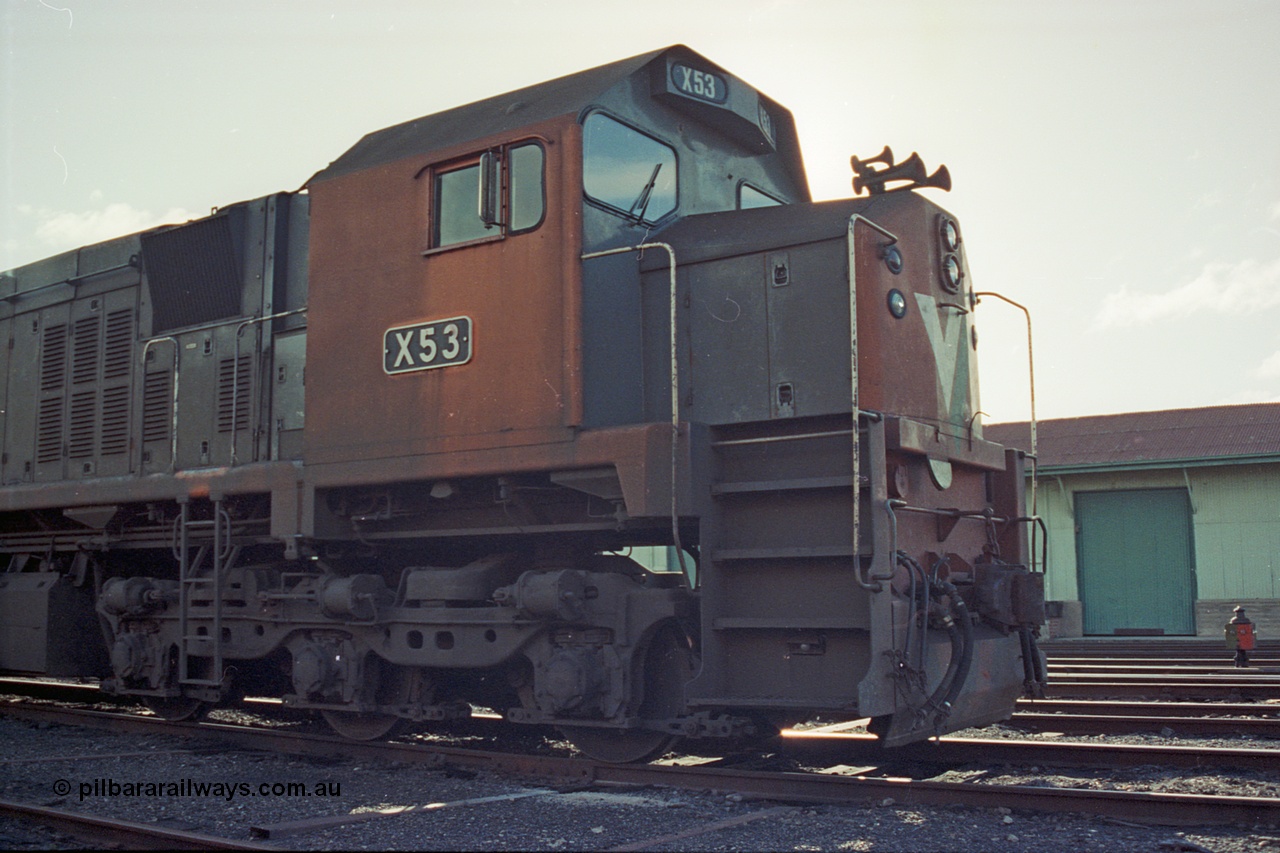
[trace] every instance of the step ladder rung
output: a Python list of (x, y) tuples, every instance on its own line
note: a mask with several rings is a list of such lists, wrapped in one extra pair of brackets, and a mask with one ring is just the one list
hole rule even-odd
[[(713, 496), (736, 494), (842, 488), (847, 489), (852, 486), (852, 477), (848, 475), (838, 476), (769, 480), (741, 481), (729, 481), (715, 484), (710, 488)], [(863, 482), (863, 486), (869, 485)]]
[(854, 558), (853, 548), (849, 544), (826, 546), (801, 546), (762, 548), (721, 549), (712, 552), (711, 559), (718, 562), (725, 561), (763, 559), (789, 559)]

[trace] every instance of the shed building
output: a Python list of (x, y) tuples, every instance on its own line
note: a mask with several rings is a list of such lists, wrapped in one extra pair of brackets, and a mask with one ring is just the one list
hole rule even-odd
[[(1242, 605), (1263, 639), (1280, 637), (1280, 404), (1270, 403), (1066, 418), (1038, 422), (1035, 510), (1048, 527), (1046, 582), (1051, 637), (1096, 636), (1220, 636), (1235, 607)], [(986, 439), (1030, 451), (1029, 422), (987, 425)]]

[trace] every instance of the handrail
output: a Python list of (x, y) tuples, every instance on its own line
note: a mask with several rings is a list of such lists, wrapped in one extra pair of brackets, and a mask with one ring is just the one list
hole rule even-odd
[[(179, 366), (180, 348), (177, 338), (173, 336), (162, 336), (146, 339), (141, 353), (143, 394), (145, 400), (146, 392), (146, 367), (147, 355), (153, 344), (167, 341), (173, 343), (173, 361), (171, 372), (173, 379), (173, 387), (171, 405), (171, 424), (170, 471), (176, 470), (178, 423)], [(141, 474), (145, 465), (145, 441), (139, 441), (140, 458), (139, 463), (139, 474)]]
[[(868, 580), (864, 580), (861, 574), (860, 539), (860, 452), (859, 431), (857, 297), (857, 259), (855, 231), (859, 224), (866, 225), (887, 238), (890, 246), (899, 241), (897, 237), (883, 227), (859, 214), (853, 214), (849, 219), (847, 232), (849, 273), (849, 323), (851, 383), (852, 443), (852, 547), (855, 580), (863, 588), (877, 593), (883, 589), (880, 576), (874, 575)], [(891, 577), (896, 561), (895, 552), (891, 550), (889, 557)]]
[(679, 529), (677, 498), (678, 453), (680, 424), (679, 415), (679, 394), (676, 257), (674, 249), (670, 244), (663, 242), (647, 242), (631, 246), (617, 248), (582, 254), (579, 259), (584, 260), (650, 249), (661, 249), (667, 252), (669, 261), (670, 317), (670, 368), (672, 439), (671, 444), (671, 516), (673, 541), (681, 571), (688, 576)]
[[(1030, 434), (1031, 482), (1031, 518), (1038, 518), (1037, 508), (1038, 504), (1037, 486), (1038, 482), (1038, 447), (1034, 371), (1034, 360), (1031, 316), (1029, 310), (1023, 305), (999, 293), (990, 291), (974, 293), (975, 300), (988, 295), (1001, 300), (1022, 311), (1025, 315), (1027, 328), (1030, 408)], [(1035, 550), (1035, 529), (1033, 528), (1032, 540), (1030, 550), (1033, 558)], [(1042, 571), (1046, 568), (1042, 566)]]
[[(170, 471), (176, 470), (178, 434), (178, 412), (181, 347), (177, 335), (206, 330), (239, 323), (236, 333), (233, 362), (231, 413), (231, 449), (230, 466), (236, 465), (236, 408), (238, 404), (238, 362), (240, 337), (247, 326), (306, 312), (307, 308), (304, 307), (248, 319), (234, 318), (179, 330), (174, 334), (165, 335), (144, 339), (141, 357), (143, 368), (143, 381), (145, 387), (146, 357), (153, 344), (168, 342), (173, 343), (174, 351), (171, 373), (173, 381), (171, 424), (171, 448)], [(139, 469), (141, 473), (143, 462), (140, 458)]]
[[(308, 308), (304, 307), (255, 318), (248, 319), (240, 323), (236, 331), (233, 359), (232, 378), (231, 425), (231, 443), (230, 466), (234, 467), (237, 463), (237, 417), (239, 374), (238, 367), (240, 337), (248, 326), (305, 312)], [(255, 423), (251, 421), (250, 428), (251, 442), (253, 439)]]

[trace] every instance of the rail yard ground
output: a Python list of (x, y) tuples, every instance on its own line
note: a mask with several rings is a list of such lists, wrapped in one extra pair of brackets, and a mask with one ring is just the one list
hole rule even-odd
[[(618, 849), (651, 850), (1054, 851), (1280, 851), (1280, 826), (1148, 826), (1126, 818), (1040, 813), (997, 805), (986, 808), (905, 805), (889, 797), (848, 805), (784, 802), (739, 794), (654, 786), (621, 786), (523, 778), (446, 763), (435, 766), (324, 756), (307, 757), (231, 747), (219, 740), (161, 734), (112, 732), (0, 715), (0, 797), (283, 849), (586, 850)], [(942, 770), (936, 779), (1000, 785), (1239, 794), (1280, 798), (1274, 774), (1234, 772), (1220, 767), (1196, 771), (1149, 767), (1127, 770), (968, 765)], [(95, 841), (52, 833), (29, 820), (0, 819), (0, 844), (17, 849), (93, 847)], [(1157, 736), (1110, 737), (1115, 743), (1175, 741)], [(1196, 740), (1195, 744), (1240, 747), (1241, 740)], [(1250, 740), (1246, 745), (1274, 747), (1280, 765), (1280, 741)], [(563, 752), (563, 747), (547, 740), (534, 751)]]

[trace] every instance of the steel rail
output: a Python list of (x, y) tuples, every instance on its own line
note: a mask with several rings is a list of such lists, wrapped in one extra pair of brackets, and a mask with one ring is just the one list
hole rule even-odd
[(275, 847), (178, 830), (14, 801), (0, 800), (0, 815), (32, 822), (91, 843), (102, 848), (109, 846), (132, 850), (279, 850)]
[[(1058, 639), (1042, 640), (1041, 646), (1050, 660), (1059, 657), (1085, 657), (1105, 659), (1119, 657), (1137, 657), (1202, 656), (1219, 657), (1231, 655), (1220, 638), (1208, 639), (1177, 638), (1157, 639), (1148, 638), (1139, 639), (1086, 638), (1082, 639)], [(1254, 653), (1261, 655), (1280, 656), (1280, 641), (1263, 639), (1258, 641)]]
[[(1255, 731), (1255, 727), (1247, 724), (1250, 718), (1267, 721), (1262, 729), (1268, 729), (1280, 715), (1280, 704), (1254, 702), (1250, 703), (1146, 701), (1126, 702), (1083, 699), (1020, 699), (1010, 723), (1015, 725), (1024, 720), (1039, 725), (1041, 721), (1060, 720), (1073, 731), (1081, 730), (1087, 725), (1074, 718), (1091, 721), (1118, 718), (1134, 721), (1127, 725), (1118, 725), (1116, 730), (1136, 731), (1140, 725), (1136, 718), (1159, 717), (1163, 724), (1183, 733), (1200, 718), (1210, 720), (1201, 729), (1205, 731), (1220, 728), (1230, 730), (1232, 722), (1242, 724), (1241, 730)], [(0, 695), (20, 696), (61, 702), (126, 705), (138, 704), (137, 698), (102, 692), (97, 684), (18, 677), (0, 677)], [(247, 696), (245, 701), (252, 704), (277, 703)]]
[(748, 771), (708, 766), (608, 765), (577, 758), (506, 754), (451, 747), (346, 741), (336, 737), (314, 736), (209, 723), (168, 724), (154, 719), (93, 712), (58, 711), (39, 716), (31, 706), (0, 707), (0, 713), (18, 717), (52, 719), (65, 724), (117, 730), (159, 732), (182, 737), (212, 737), (236, 747), (259, 750), (264, 749), (298, 755), (343, 755), (365, 761), (403, 762), (440, 766), (463, 766), (542, 779), (553, 778), (591, 784), (653, 785), (751, 795), (778, 801), (862, 804), (891, 798), (902, 805), (944, 805), (989, 808), (995, 806), (1046, 812), (1086, 813), (1169, 824), (1280, 823), (1280, 798), (1202, 795), (937, 782), (811, 772)]
[(1049, 681), (1046, 690), (1046, 697), (1052, 699), (1083, 698), (1106, 698), (1180, 700), (1223, 700), (1236, 702), (1242, 700), (1259, 701), (1280, 698), (1280, 684), (1237, 682), (1174, 681), (1167, 679), (1146, 682), (1134, 681), (1112, 681), (1097, 679), (1059, 679)]
[[(1145, 671), (1123, 674), (1116, 674), (1115, 681), (1142, 683), (1152, 682), (1165, 683), (1193, 683), (1199, 681), (1210, 683), (1233, 683), (1267, 685), (1280, 685), (1280, 674), (1247, 669), (1221, 668), (1214, 672), (1182, 672), (1154, 669)], [(1114, 674), (1103, 672), (1096, 673), (1086, 672), (1064, 672), (1059, 674), (1061, 680), (1073, 680), (1077, 681), (1098, 680)]]
[(1143, 657), (1127, 658), (1049, 658), (1047, 664), (1050, 671), (1073, 672), (1117, 671), (1138, 673), (1155, 672), (1170, 672), (1185, 673), (1208, 672), (1231, 673), (1238, 676), (1248, 677), (1252, 674), (1277, 674), (1280, 670), (1268, 673), (1268, 669), (1273, 666), (1280, 666), (1280, 659), (1250, 658), (1248, 667), (1236, 668), (1230, 655), (1216, 659), (1206, 656), (1195, 658), (1147, 658)]
[(844, 732), (819, 732), (814, 734), (801, 733), (783, 738), (788, 752), (812, 753), (841, 760), (852, 759), (869, 763), (874, 761), (895, 766), (912, 762), (939, 764), (994, 764), (1076, 766), (1118, 768), (1153, 765), (1174, 768), (1204, 768), (1208, 767), (1272, 771), (1280, 762), (1280, 748), (1266, 749), (1124, 744), (1085, 742), (949, 737), (883, 750), (872, 735)]
[[(1244, 735), (1280, 739), (1280, 717), (1207, 717), (1144, 715), (1104, 715), (1033, 713), (1019, 711), (1005, 724), (1013, 728), (1044, 732), (1059, 732), (1065, 734), (1156, 734), (1167, 728), (1178, 737), (1192, 736), (1203, 737), (1228, 737)], [(1276, 755), (1275, 763), (1280, 766), (1280, 755)]]
[[(1131, 733), (1156, 732), (1168, 727), (1179, 736), (1226, 736), (1245, 735), (1280, 738), (1280, 705), (1257, 703), (1237, 703), (1113, 702), (1082, 700), (1020, 700), (1014, 715), (1007, 723), (1011, 727), (1076, 734)], [(104, 704), (137, 705), (136, 697), (104, 693), (96, 685), (20, 678), (0, 678), (0, 695), (17, 695), (53, 701)], [(473, 721), (477, 726), (495, 721), (476, 717)], [(255, 697), (247, 697), (246, 702), (259, 704)], [(456, 723), (450, 730), (459, 730)]]
[(1081, 714), (1094, 715), (1103, 713), (1128, 716), (1147, 715), (1174, 716), (1178, 718), (1216, 715), (1246, 717), (1261, 717), (1280, 716), (1280, 704), (1249, 703), (1144, 701), (1138, 702), (1122, 702), (1081, 699), (1021, 699), (1017, 701), (1015, 714), (1025, 712), (1037, 712), (1061, 714)]

